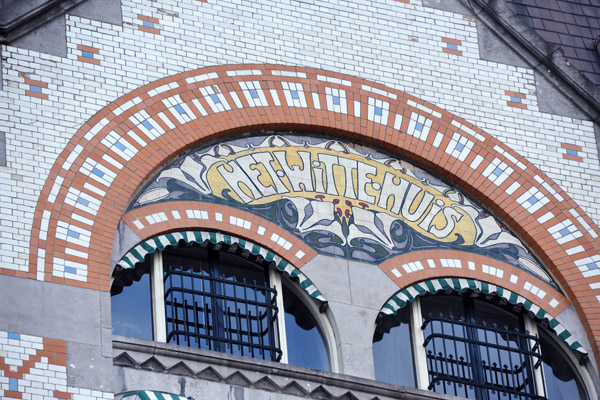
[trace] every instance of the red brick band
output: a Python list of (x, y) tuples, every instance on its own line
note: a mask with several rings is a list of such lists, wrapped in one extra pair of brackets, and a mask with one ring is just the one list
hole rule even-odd
[(196, 230), (218, 231), (240, 237), (247, 237), (258, 243), (262, 243), (266, 247), (299, 269), (318, 254), (300, 239), (273, 223), (254, 214), (230, 207), (211, 203), (186, 201), (178, 201), (155, 204), (151, 204), (126, 213), (122, 219), (143, 241), (158, 235), (175, 231)]

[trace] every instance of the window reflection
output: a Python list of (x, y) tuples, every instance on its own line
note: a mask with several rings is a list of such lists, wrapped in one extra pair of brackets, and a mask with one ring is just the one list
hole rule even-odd
[(319, 330), (315, 319), (310, 311), (298, 296), (284, 284), (283, 289), (285, 316), (286, 333), (288, 352), (288, 362), (292, 364), (326, 371), (330, 371), (329, 364), (329, 359), (322, 334)]
[(373, 341), (373, 355), (375, 363), (375, 375), (376, 379), (383, 382), (412, 387), (416, 387), (415, 374), (413, 363), (410, 328), (409, 321), (410, 323), (409, 307), (399, 310), (397, 315), (384, 316), (377, 324)]
[(134, 270), (129, 270), (121, 274), (115, 279), (115, 283), (111, 290), (112, 330), (113, 334), (149, 340), (153, 340), (152, 319), (152, 314), (150, 304), (151, 300), (150, 269), (150, 262), (145, 262)]
[(583, 399), (587, 398), (584, 388), (575, 373), (572, 363), (570, 363), (562, 352), (556, 346), (553, 339), (547, 333), (542, 331), (540, 335), (542, 350), (543, 368), (548, 396), (548, 400), (570, 400), (576, 398)]

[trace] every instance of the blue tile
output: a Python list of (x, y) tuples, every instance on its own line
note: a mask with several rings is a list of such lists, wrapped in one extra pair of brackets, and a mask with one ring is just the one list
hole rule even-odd
[(455, 50), (458, 50), (458, 46), (455, 44), (447, 43), (447, 48)]
[(18, 333), (8, 333), (8, 339), (20, 340), (20, 334)]
[(383, 111), (381, 107), (375, 106), (374, 114), (378, 116), (381, 116), (382, 115), (382, 111)]
[(94, 167), (92, 170), (92, 173), (101, 178), (104, 176), (104, 172), (103, 172), (98, 169)]
[(119, 141), (118, 140), (115, 144), (116, 147), (122, 151), (125, 151), (126, 150), (126, 146), (124, 145)]
[(181, 105), (175, 105), (174, 107), (176, 111), (180, 114), (185, 114), (185, 111)]
[(422, 131), (423, 127), (423, 124), (419, 122), (417, 122), (416, 125), (415, 129), (418, 131)]
[(153, 22), (147, 21), (143, 21), (143, 26), (151, 28), (154, 28), (155, 26)]
[(336, 105), (340, 105), (340, 97), (338, 96), (333, 96), (333, 104)]
[(76, 239), (79, 239), (80, 235), (79, 233), (71, 230), (68, 230), (68, 236), (72, 237)]
[(576, 150), (571, 149), (567, 149), (566, 152), (568, 155), (577, 156), (578, 156), (578, 151)]
[(30, 91), (36, 92), (38, 93), (42, 93), (42, 91), (41, 87), (33, 85), (30, 85)]
[(501, 168), (497, 167), (496, 167), (493, 172), (494, 175), (499, 176), (503, 173), (503, 170)]
[(589, 270), (593, 270), (598, 269), (598, 265), (595, 263), (590, 263), (586, 265), (588, 269)]
[(251, 98), (255, 99), (258, 98), (259, 98), (259, 96), (256, 90), (254, 89), (250, 89), (249, 91)]
[(298, 91), (294, 90), (291, 90), (291, 95), (292, 99), (299, 99), (299, 96)]
[(210, 96), (213, 102), (217, 104), (217, 103), (221, 103), (221, 101), (218, 96), (217, 94), (211, 94)]
[(564, 228), (559, 231), (559, 232), (563, 237), (569, 235), (571, 233), (568, 228)]
[(18, 379), (16, 378), (9, 378), (9, 390), (15, 392), (19, 391), (18, 390)]
[(538, 202), (539, 200), (534, 196), (533, 196), (528, 199), (528, 202), (532, 205)]
[(76, 274), (77, 272), (76, 268), (72, 267), (65, 266), (64, 269), (64, 271), (65, 273)]
[(521, 103), (522, 101), (522, 99), (518, 97), (511, 96), (511, 100), (512, 102)]
[(88, 206), (89, 205), (89, 201), (81, 197), (80, 196), (77, 200), (77, 202), (85, 206)]
[(142, 122), (142, 124), (145, 128), (149, 130), (153, 129), (153, 126), (146, 120)]
[(459, 151), (459, 152), (463, 150), (466, 147), (461, 143), (457, 143), (455, 149)]
[(82, 56), (88, 58), (94, 58), (94, 54), (90, 52), (84, 51), (82, 51)]

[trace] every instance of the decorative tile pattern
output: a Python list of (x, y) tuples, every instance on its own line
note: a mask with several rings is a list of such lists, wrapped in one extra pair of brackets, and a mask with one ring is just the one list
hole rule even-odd
[(77, 57), (78, 60), (84, 62), (99, 65), (100, 61), (98, 58), (99, 53), (99, 49), (94, 47), (82, 45), (77, 45), (77, 50), (80, 52)]
[[(143, 109), (127, 118), (136, 126), (120, 137), (114, 135), (114, 129), (108, 129), (108, 118), (100, 118), (100, 128), (95, 128), (94, 138), (101, 132), (106, 132), (100, 142), (115, 148), (112, 157), (107, 152), (100, 163), (89, 158), (83, 164), (81, 172), (91, 178), (86, 183), (92, 192), (105, 191), (116, 177), (115, 171), (121, 170), (124, 164), (116, 158), (128, 162), (126, 158), (118, 155), (134, 157), (137, 147), (134, 143), (145, 144), (150, 140), (159, 138), (168, 131), (164, 130), (175, 127), (174, 122), (181, 124), (191, 122), (201, 114), (192, 102), (184, 102), (180, 94), (168, 96), (177, 86), (174, 82), (156, 86), (148, 92), (158, 96), (163, 96), (162, 103), (164, 110), (152, 115)], [(467, 137), (482, 139), (486, 138), (465, 124), (453, 118), (452, 125), (469, 136), (462, 136), (456, 131), (446, 144), (445, 152), (461, 160), (466, 160), (475, 142)], [(431, 118), (441, 114), (430, 106), (410, 100), (410, 104), (421, 112), (427, 112), (430, 118), (413, 111), (407, 130), (419, 139), (426, 142), (432, 137), (427, 131), (433, 122)], [(502, 158), (497, 157), (482, 173), (499, 186), (508, 178), (513, 170), (507, 163), (516, 161), (520, 168), (525, 167), (520, 161), (495, 145), (503, 153)], [(223, 112), (231, 108), (227, 99), (217, 85), (212, 84), (198, 88), (205, 101), (213, 112)], [(240, 96), (230, 96), (235, 99), (248, 98), (256, 98), (262, 105), (266, 99), (264, 92), (261, 100), (259, 93), (262, 87), (259, 81), (246, 79), (260, 75), (254, 72), (243, 72), (238, 75), (242, 80), (240, 84)], [(383, 123), (388, 121), (389, 102), (369, 96), (367, 100), (371, 121)], [(300, 106), (307, 105), (302, 84), (284, 81), (281, 86), (284, 93), (283, 97), (292, 104)], [(339, 107), (336, 112), (347, 113), (342, 107), (342, 100), (346, 101), (347, 91), (324, 86), (325, 97), (330, 102), (329, 107)], [(69, 233), (68, 229), (57, 238), (76, 245), (80, 235), (86, 236), (89, 231), (80, 225), (90, 221), (80, 218), (80, 223)], [(321, 82), (346, 84), (352, 80), (321, 78)], [(392, 97), (388, 92), (370, 87), (369, 93), (383, 93), (388, 100)], [(78, 209), (90, 204), (88, 198), (75, 203)], [(438, 133), (434, 140), (442, 144), (445, 136)], [(215, 75), (210, 72), (198, 75), (207, 78), (215, 79)], [(476, 159), (469, 164), (476, 170), (479, 166)], [(202, 82), (188, 77), (186, 81), (195, 84)], [(75, 202), (74, 192), (70, 194), (71, 204)], [(72, 249), (80, 251), (79, 255), (85, 256), (85, 251), (81, 249)], [(139, 140), (130, 141), (133, 133)], [(136, 101), (127, 100), (132, 107)], [(80, 262), (85, 260), (76, 259), (72, 262)], [(124, 112), (121, 105), (119, 115)], [(167, 117), (167, 112), (171, 114), (171, 118)], [(75, 152), (77, 157), (81, 149)], [(140, 98), (137, 94), (133, 99)], [(320, 75), (326, 77), (330, 75)]]
[(138, 26), (138, 30), (154, 34), (160, 34), (159, 24), (159, 20), (153, 17), (140, 14), (138, 14), (138, 18), (141, 22)]
[(583, 162), (583, 158), (581, 155), (583, 151), (582, 147), (578, 145), (566, 143), (562, 143), (561, 148), (563, 149), (562, 158), (573, 161), (579, 162)]
[(20, 73), (20, 77), (24, 78), (24, 82), (26, 89), (25, 94), (31, 97), (40, 98), (38, 99), (47, 100), (48, 96), (47, 90), (43, 90), (48, 88), (48, 83), (42, 81), (31, 79), (30, 78), (29, 74), (24, 73)]
[(67, 386), (67, 347), (65, 341), (4, 331), (0, 331), (0, 399), (28, 399), (45, 398), (77, 400), (112, 400), (114, 394)]
[(442, 52), (454, 55), (461, 56), (463, 55), (463, 53), (460, 49), (461, 44), (462, 46), (462, 41), (455, 39), (445, 37), (441, 37), (443, 38), (441, 39), (444, 44), (443, 48), (442, 46)]
[(525, 94), (519, 93), (520, 92), (508, 91), (509, 90), (505, 91), (505, 95), (508, 96), (507, 105), (514, 108), (527, 109), (527, 105), (525, 104), (524, 99), (526, 98)]
[(412, 284), (417, 280), (428, 278), (445, 277), (454, 277), (475, 278), (504, 287), (530, 299), (545, 308), (555, 310), (557, 314), (569, 304), (562, 294), (544, 278), (540, 279), (538, 274), (545, 274), (541, 269), (529, 271), (521, 270), (507, 263), (499, 262), (488, 257), (465, 252), (441, 250), (430, 250), (430, 251), (407, 253), (382, 263), (380, 267), (399, 287), (403, 288)]
[(167, 203), (152, 204), (130, 211), (123, 216), (123, 221), (139, 236), (145, 239), (159, 235), (164, 232), (185, 230), (190, 226), (207, 229), (215, 229), (244, 237), (265, 236), (268, 231), (269, 246), (271, 250), (299, 269), (317, 255), (316, 251), (279, 226), (268, 221), (254, 214), (244, 212), (238, 209), (219, 204), (183, 201), (172, 201)]

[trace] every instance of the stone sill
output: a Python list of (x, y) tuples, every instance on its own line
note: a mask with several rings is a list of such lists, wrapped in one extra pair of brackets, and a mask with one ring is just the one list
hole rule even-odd
[[(113, 335), (113, 363), (115, 367), (127, 369), (134, 368), (145, 374), (149, 373), (153, 374), (158, 373), (169, 375), (183, 376), (193, 379), (213, 381), (229, 385), (302, 397), (318, 398), (399, 399), (423, 400), (430, 399), (457, 399), (457, 397), (440, 394), (408, 387), (399, 386), (368, 379), (263, 360), (198, 349)], [(131, 390), (125, 381), (123, 389)], [(323, 395), (323, 389), (333, 396)]]

